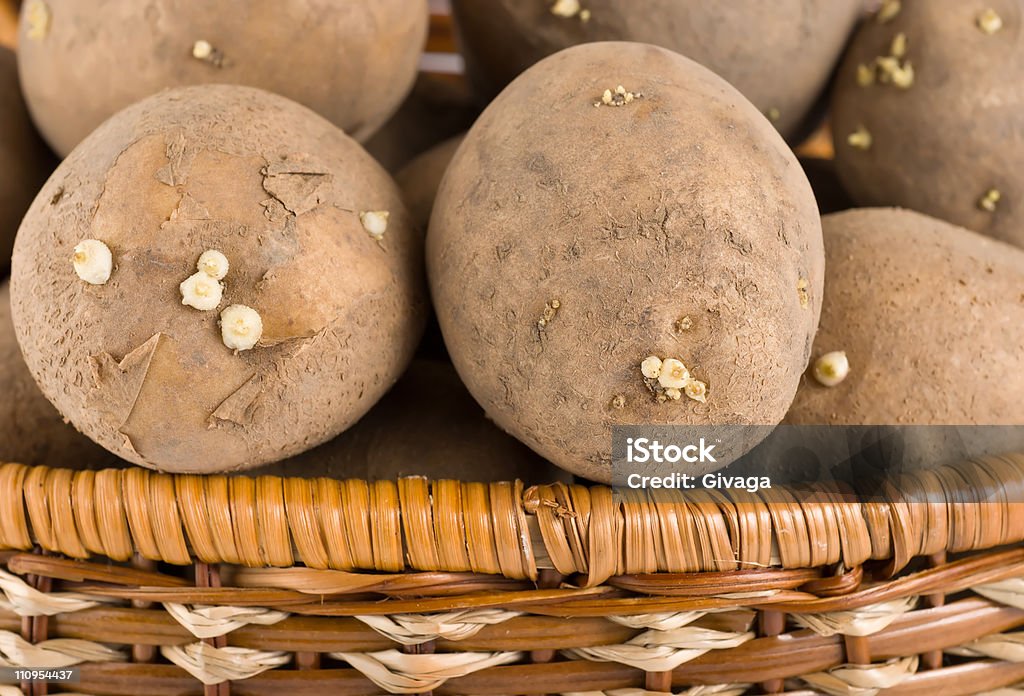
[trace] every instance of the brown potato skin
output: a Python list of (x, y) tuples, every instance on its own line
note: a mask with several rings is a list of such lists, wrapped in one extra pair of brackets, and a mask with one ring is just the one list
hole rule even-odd
[[(777, 424), (784, 415), (806, 365), (820, 305), (823, 264), (820, 224), (813, 195), (799, 164), (769, 122), (733, 88), (705, 68), (670, 51), (644, 44), (598, 43), (574, 47), (540, 62), (511, 84), (480, 117), (457, 152), (440, 186), (427, 240), (428, 276), (445, 341), (462, 380), (494, 421), (555, 464), (594, 480), (610, 480), (611, 425), (620, 424)], [(650, 354), (680, 358), (710, 390), (707, 405), (690, 400), (658, 404), (642, 380), (639, 363)], [(644, 96), (623, 107), (593, 106), (606, 88), (621, 85)], [(538, 326), (547, 302), (559, 299), (560, 311), (542, 331)], [(684, 315), (692, 318), (693, 328), (679, 332), (675, 326)], [(611, 406), (617, 395), (626, 401), (622, 409)], [(806, 305), (797, 289), (806, 280)]]
[[(376, 0), (372, 2), (337, 2), (333, 0), (248, 0), (243, 3), (183, 2), (179, 0), (153, 0), (142, 6), (135, 0), (43, 0), (51, 11), (50, 30), (42, 39), (30, 39), (23, 15), (19, 37), (21, 74), (27, 100), (35, 122), (52, 147), (63, 156), (107, 118), (123, 108), (164, 88), (213, 83), (237, 84), (261, 88), (285, 96), (311, 108), (360, 141), (366, 139), (389, 118), (411, 88), (426, 35), (428, 16), (426, 0)], [(194, 58), (191, 51), (197, 40), (206, 40), (226, 57), (222, 68)]]
[[(27, 363), (46, 396), (87, 436), (132, 463), (173, 472), (208, 472), (246, 468), (286, 458), (332, 438), (361, 417), (397, 379), (411, 358), (427, 313), (423, 282), (421, 237), (413, 227), (393, 181), (356, 142), (312, 111), (281, 97), (247, 87), (208, 85), (170, 90), (130, 107), (92, 133), (61, 165), (34, 202), (17, 236), (12, 273), (13, 318)], [(198, 255), (210, 248), (221, 250), (231, 262), (223, 301), (217, 310), (204, 313), (182, 304), (178, 284), (194, 272)], [(218, 325), (219, 311), (231, 304), (246, 304), (261, 313), (264, 329), (260, 345), (237, 355), (224, 346)], [(116, 264), (108, 284), (96, 286), (79, 281), (71, 264), (72, 247), (84, 238), (98, 238), (111, 248)], [(377, 242), (362, 228), (357, 211), (388, 210), (392, 213), (383, 242)]]
[(8, 269), (15, 236), (22, 217), (55, 164), (53, 157), (37, 134), (31, 122), (20, 91), (15, 54), (6, 48), (0, 48), (0, 147), (0, 159), (4, 164), (0, 169), (0, 274), (5, 274)]
[(387, 394), (355, 425), (331, 441), (298, 456), (251, 472), (255, 475), (270, 474), (287, 476), (351, 478), (392, 480), (404, 476), (425, 476), (429, 478), (487, 482), (519, 479), (529, 484), (544, 484), (571, 480), (571, 476), (539, 457), (523, 444), (503, 432), (490, 421), (462, 384), (453, 367), (447, 362), (418, 359)]
[(0, 402), (0, 462), (13, 462), (31, 465), (76, 468), (97, 468), (116, 465), (118, 461), (116, 457), (94, 443), (65, 422), (58, 411), (41, 393), (22, 357), (11, 318), (9, 283), (5, 282), (0, 285), (0, 393), (4, 394)]
[(425, 231), (428, 225), (437, 193), (445, 172), (466, 134), (462, 134), (443, 142), (412, 160), (396, 174), (395, 179), (403, 194), (403, 198), (415, 224), (421, 229)]
[(785, 422), (793, 424), (876, 425), (1024, 425), (1024, 251), (918, 213), (895, 209), (859, 209), (823, 217), (827, 273), (820, 325), (814, 344), (814, 358), (831, 351), (845, 350), (852, 368), (847, 378), (835, 388), (820, 386), (810, 374), (805, 375)]
[[(897, 206), (912, 209), (1018, 246), (1024, 246), (1024, 136), (1024, 44), (1017, 40), (1024, 21), (1024, 0), (996, 0), (982, 4), (957, 0), (931, 0), (924, 2), (904, 2), (900, 13), (888, 23), (865, 22), (851, 43), (838, 74), (832, 104), (837, 170), (846, 189), (860, 206)], [(893, 38), (902, 31), (908, 38), (906, 58), (911, 61), (915, 76), (913, 85), (905, 91), (890, 85), (858, 86), (856, 77), (857, 65), (871, 63), (876, 56), (888, 55)], [(993, 36), (978, 29), (977, 16), (988, 6), (996, 10), (1005, 26)], [(872, 136), (873, 144), (867, 152), (848, 145), (847, 136), (863, 125)], [(978, 203), (990, 188), (1002, 192), (996, 212), (983, 210)]]
[(466, 58), (467, 71), (484, 95), (491, 97), (525, 69), (545, 57), (570, 46), (594, 41), (635, 41), (658, 45), (680, 53), (712, 69), (740, 90), (763, 113), (778, 108), (780, 116), (776, 127), (788, 138), (794, 137), (825, 86), (861, 11), (860, 0), (731, 0), (725, 3), (702, 0), (589, 0), (581, 4), (592, 13), (588, 21), (551, 14), (553, 2), (514, 0), (453, 0), (453, 13), (459, 28), (460, 49)]

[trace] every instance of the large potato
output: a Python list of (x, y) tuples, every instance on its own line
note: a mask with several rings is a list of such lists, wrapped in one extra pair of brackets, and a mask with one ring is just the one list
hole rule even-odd
[[(571, 48), (539, 63), (513, 82), (480, 117), (458, 150), (441, 184), (428, 233), (428, 271), (439, 320), (453, 361), (472, 394), (498, 424), (557, 465), (595, 480), (610, 480), (611, 426), (625, 423), (705, 425), (726, 423), (775, 425), (786, 412), (808, 358), (820, 306), (823, 263), (820, 223), (813, 195), (797, 161), (768, 121), (732, 87), (703, 67), (670, 51), (645, 44), (595, 43)], [(707, 390), (702, 398), (698, 382), (687, 382), (702, 404), (644, 376), (640, 364), (650, 355), (680, 360)], [(665, 383), (684, 382), (674, 362)]]
[(1024, 252), (927, 216), (899, 209), (862, 209), (826, 216), (823, 220), (828, 271), (820, 326), (814, 342), (815, 358), (834, 351), (845, 351), (850, 367), (849, 375), (835, 387), (824, 387), (807, 374), (785, 422), (799, 424), (827, 423), (845, 425), (1024, 425)]
[(547, 462), (490, 422), (462, 384), (454, 369), (447, 363), (430, 360), (416, 360), (392, 389), (355, 425), (331, 441), (295, 457), (253, 472), (286, 476), (377, 479), (394, 479), (401, 476), (426, 476), (431, 478), (486, 482), (521, 479), (529, 483), (544, 484), (571, 478), (565, 473)]
[[(330, 439), (357, 420), (394, 382), (410, 360), (424, 322), (421, 238), (412, 225), (393, 181), (355, 141), (309, 110), (286, 99), (250, 88), (220, 85), (172, 89), (126, 109), (87, 138), (56, 171), (33, 204), (16, 240), (12, 280), (13, 316), (26, 361), (46, 396), (85, 434), (130, 462), (170, 471), (219, 471), (249, 467), (283, 459)], [(75, 275), (80, 240), (102, 241), (112, 252), (113, 267), (106, 284), (91, 284)], [(220, 250), (230, 263), (219, 303), (214, 282), (196, 267), (205, 250)], [(196, 283), (191, 307), (183, 304), (182, 282), (206, 276), (201, 304)], [(362, 221), (362, 212), (390, 211), (385, 231)], [(263, 326), (250, 313), (228, 310), (238, 304), (256, 310)], [(83, 263), (102, 256), (89, 250)], [(214, 309), (196, 309), (209, 298)]]
[(850, 194), (859, 204), (869, 206), (898, 206), (913, 209), (1019, 246), (1024, 246), (1024, 97), (1024, 44), (1018, 39), (1024, 28), (1024, 0), (928, 0), (903, 3), (896, 15), (889, 12), (865, 23), (852, 42), (838, 74), (832, 109), (838, 173)]
[(15, 235), (22, 217), (54, 164), (52, 157), (33, 128), (19, 88), (15, 53), (5, 48), (0, 48), (0, 144), (0, 159), (4, 166), (0, 168), (0, 274), (5, 273), (8, 268)]
[(39, 390), (22, 358), (11, 319), (9, 284), (5, 282), (0, 287), (0, 390), (3, 394), (0, 404), (0, 462), (14, 462), (32, 465), (79, 468), (86, 467), (99, 467), (116, 464), (116, 457), (97, 445), (64, 422), (60, 414)]
[(625, 40), (650, 43), (674, 50), (708, 67), (729, 81), (764, 113), (772, 115), (780, 131), (789, 138), (795, 135), (823, 90), (861, 10), (860, 0), (732, 0), (723, 3), (704, 0), (585, 0), (579, 3), (572, 0), (453, 0), (453, 12), (459, 28), (460, 47), (466, 59), (468, 70), (485, 93), (492, 95), (535, 62), (562, 49), (585, 42)]
[(128, 105), (168, 87), (214, 83), (243, 84), (278, 93), (313, 109), (359, 140), (365, 140), (392, 114), (412, 86), (426, 34), (427, 18), (426, 0), (377, 0), (366, 2), (323, 0), (247, 0), (243, 2), (183, 2), (179, 0), (154, 0), (141, 4), (135, 0), (28, 0), (23, 4), (18, 57), (26, 97), (37, 125), (55, 150), (64, 155), (103, 121)]

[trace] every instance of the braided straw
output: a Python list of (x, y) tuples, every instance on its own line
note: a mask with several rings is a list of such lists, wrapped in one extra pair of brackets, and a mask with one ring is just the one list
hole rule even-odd
[(34, 545), (79, 559), (95, 555), (126, 561), (134, 553), (155, 561), (186, 565), (194, 559), (252, 567), (288, 567), (300, 561), (310, 569), (402, 571), (409, 569), (501, 574), (511, 579), (536, 580), (539, 568), (553, 568), (564, 575), (578, 574), (585, 587), (598, 586), (614, 575), (732, 570), (776, 565), (796, 569), (838, 563), (854, 568), (869, 558), (892, 560), (894, 573), (920, 554), (974, 550), (1024, 540), (1024, 471), (1024, 455), (1009, 455), (901, 475), (885, 501), (852, 502), (841, 498), (834, 485), (822, 484), (799, 496), (781, 487), (759, 491), (614, 491), (606, 487), (557, 484), (524, 489), (520, 482), (482, 484), (407, 478), (397, 482), (265, 477), (165, 475), (138, 468), (86, 472), (0, 464), (0, 548), (27, 550)]

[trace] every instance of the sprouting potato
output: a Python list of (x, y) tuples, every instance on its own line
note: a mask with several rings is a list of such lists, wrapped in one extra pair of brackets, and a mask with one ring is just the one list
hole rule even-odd
[[(542, 61), (520, 76), (490, 105), (464, 139), (447, 170), (437, 196), (427, 238), (428, 275), (446, 345), (469, 390), (498, 425), (559, 466), (597, 481), (610, 479), (611, 426), (620, 423), (702, 425), (726, 423), (776, 425), (784, 416), (808, 361), (821, 301), (824, 258), (817, 205), (800, 165), (772, 125), (742, 95), (709, 70), (670, 51), (646, 44), (594, 43), (573, 47)], [(743, 453), (723, 447), (718, 467)], [(632, 92), (633, 100), (612, 108), (604, 100), (610, 101)]]
[[(108, 121), (71, 153), (39, 194), (19, 230), (12, 267), (12, 310), (25, 359), (43, 392), (81, 432), (129, 462), (163, 470), (208, 472), (247, 468), (293, 456), (331, 438), (359, 419), (392, 385), (410, 361), (427, 315), (422, 265), (422, 236), (415, 230), (391, 178), (356, 142), (314, 112), (282, 97), (248, 87), (207, 85), (169, 90), (134, 105)], [(389, 210), (383, 243), (366, 234), (359, 210)]]

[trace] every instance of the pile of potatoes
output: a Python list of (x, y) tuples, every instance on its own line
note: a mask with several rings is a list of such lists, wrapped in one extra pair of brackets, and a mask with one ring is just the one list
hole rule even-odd
[[(8, 165), (0, 176), (0, 250), (11, 280), (0, 291), (0, 391), (13, 395), (0, 410), (0, 460), (79, 467), (139, 465), (167, 472), (270, 472), (282, 475), (381, 478), (417, 474), (477, 480), (611, 480), (614, 425), (1024, 425), (1024, 109), (1018, 75), (1023, 0), (884, 0), (868, 13), (862, 0), (701, 2), (610, 0), (451, 0), (467, 80), (417, 74), (428, 24), (427, 0), (332, 3), (321, 0), (261, 0), (235, 5), (106, 0), (102, 10), (74, 0), (23, 0), (17, 27), (17, 54), (0, 47), (0, 146)], [(721, 442), (714, 461), (693, 465), (695, 474), (742, 462), (756, 442)], [(0, 41), (13, 40), (12, 0), (2, 0)], [(920, 464), (945, 463), (933, 442), (916, 442)], [(1024, 433), (1009, 431), (997, 448), (1024, 449)], [(792, 149), (814, 130), (819, 146)], [(835, 141), (821, 146), (826, 119)]]

